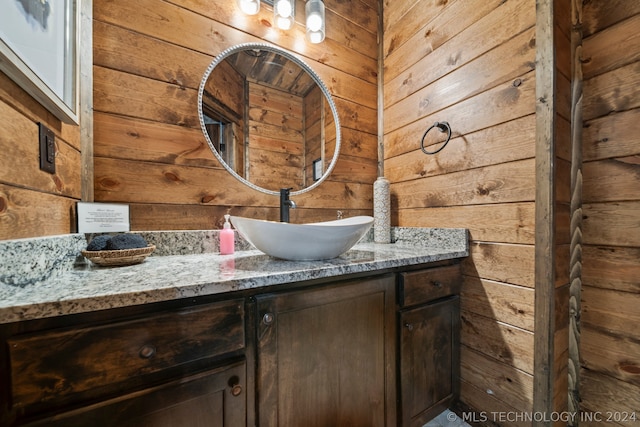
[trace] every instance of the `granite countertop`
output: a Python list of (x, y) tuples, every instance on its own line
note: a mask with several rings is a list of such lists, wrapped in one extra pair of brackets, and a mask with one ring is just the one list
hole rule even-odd
[(217, 231), (187, 232), (141, 232), (148, 242), (156, 244), (157, 250), (141, 264), (117, 267), (97, 267), (87, 263), (79, 254), (87, 244), (84, 235), (74, 235), (0, 242), (0, 323), (5, 323), (128, 306), (265, 287), (273, 285), (416, 265), (442, 260), (465, 257), (469, 253), (467, 231), (463, 229), (397, 228), (392, 231), (393, 244), (376, 244), (365, 238), (349, 251), (335, 259), (320, 261), (284, 261), (263, 254), (238, 238), (235, 255), (218, 255), (217, 250)]

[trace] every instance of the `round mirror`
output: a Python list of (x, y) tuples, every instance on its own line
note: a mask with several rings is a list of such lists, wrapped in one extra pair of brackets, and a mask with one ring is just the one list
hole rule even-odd
[(229, 48), (216, 57), (208, 67), (200, 84), (198, 96), (198, 113), (204, 135), (215, 156), (232, 175), (252, 188), (265, 193), (279, 195), (280, 189), (291, 188), (291, 195), (304, 193), (316, 187), (329, 175), (337, 160), (340, 147), (340, 126), (336, 107), (327, 88), (316, 73), (304, 62), (283, 49), (265, 43), (246, 43)]

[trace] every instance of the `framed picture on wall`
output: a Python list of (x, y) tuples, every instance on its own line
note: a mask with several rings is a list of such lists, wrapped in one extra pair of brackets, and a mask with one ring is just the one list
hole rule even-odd
[(41, 104), (62, 121), (71, 124), (78, 124), (79, 97), (78, 92), (78, 45), (79, 0), (2, 0), (0, 19), (0, 69)]

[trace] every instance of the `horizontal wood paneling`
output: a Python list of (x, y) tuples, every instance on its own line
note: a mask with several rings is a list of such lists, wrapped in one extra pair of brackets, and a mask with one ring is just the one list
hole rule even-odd
[[(452, 127), (452, 134), (456, 136), (463, 135), (523, 117), (534, 113), (535, 77), (533, 73), (527, 73), (510, 82), (505, 82), (498, 86), (459, 103), (448, 107), (432, 115), (424, 117), (401, 128), (397, 128), (398, 123), (388, 123), (385, 119), (385, 160), (409, 151), (419, 149), (422, 136), (427, 129), (436, 121), (448, 121)], [(430, 143), (428, 139), (424, 146), (436, 145), (439, 139)], [(388, 132), (387, 126), (396, 130)], [(424, 155), (417, 150), (415, 154)], [(447, 155), (444, 150), (442, 156)]]
[[(600, 31), (585, 39), (583, 43), (584, 52), (588, 53), (588, 57), (584, 58), (582, 67), (584, 79), (588, 79), (608, 71), (613, 70), (640, 60), (640, 36), (637, 31), (640, 26), (640, 9), (637, 15), (631, 16), (618, 24)], [(620, 55), (620, 52), (625, 52), (625, 55)], [(626, 9), (630, 5), (625, 5)], [(611, 48), (615, 45), (616, 49)]]
[(531, 412), (533, 396), (533, 379), (531, 375), (470, 349), (466, 346), (461, 346), (461, 376), (463, 380), (486, 392), (493, 397), (520, 412)]
[(584, 4), (583, 11), (583, 33), (585, 38), (599, 31), (603, 30), (628, 18), (628, 17), (640, 14), (640, 4), (637, 2), (630, 2), (627, 0), (611, 0), (605, 3), (599, 2), (589, 2)]
[(61, 195), (25, 189), (16, 186), (0, 183), (0, 239), (4, 240), (63, 234), (67, 232), (73, 232), (77, 229), (76, 224), (75, 206), (77, 199), (69, 198)]
[[(584, 6), (584, 112), (583, 153), (584, 157), (583, 220), (583, 278), (580, 350), (582, 364), (580, 390), (581, 408), (587, 414), (623, 415), (633, 413), (636, 419), (612, 419), (607, 425), (638, 425), (640, 386), (639, 334), (637, 325), (640, 320), (640, 230), (640, 182), (638, 177), (640, 160), (640, 107), (638, 92), (640, 68), (639, 38), (636, 30), (640, 19), (640, 3), (615, 0), (610, 2), (587, 2)], [(603, 425), (606, 417), (579, 424), (588, 426)]]
[(103, 143), (95, 145), (94, 154), (98, 157), (104, 157), (184, 165), (199, 166), (220, 167), (219, 163), (214, 157), (209, 147), (203, 138), (201, 129), (190, 128), (115, 115), (96, 112), (94, 116), (94, 137)]
[(583, 238), (585, 244), (636, 247), (640, 247), (640, 200), (633, 201), (600, 203), (589, 203), (584, 205), (583, 210)]
[(640, 387), (640, 342), (633, 340), (631, 337), (620, 334), (610, 334), (594, 328), (586, 328), (581, 335), (582, 351), (583, 351), (582, 366), (588, 370), (601, 372), (620, 380)]
[(534, 275), (533, 271), (534, 259), (534, 247), (530, 245), (524, 245), (472, 242), (470, 249), (470, 257), (463, 262), (463, 273), (470, 276), (532, 288), (534, 287)]
[(472, 8), (463, 2), (411, 1), (393, 1), (385, 2), (384, 19), (384, 74), (385, 84), (441, 46), (503, 3), (498, 0), (493, 0), (479, 3)]
[(584, 286), (582, 294), (582, 322), (590, 327), (609, 332), (616, 335), (633, 337), (636, 333), (638, 324), (640, 324), (640, 310), (637, 309), (640, 304), (640, 294)]
[(583, 154), (585, 162), (593, 160), (615, 157), (626, 157), (638, 154), (638, 135), (640, 135), (640, 108), (622, 112), (611, 115), (594, 119), (585, 124), (583, 132)]
[[(294, 198), (299, 207), (290, 214), (294, 222), (321, 215), (333, 220), (337, 210), (365, 213), (372, 207), (372, 183), (376, 177), (377, 139), (377, 4), (361, 1), (335, 4), (327, 3), (327, 38), (319, 45), (304, 43), (304, 1), (298, 1), (297, 23), (291, 31), (273, 30), (271, 6), (264, 6), (257, 16), (244, 16), (233, 2), (194, 0), (143, 0), (134, 3), (123, 0), (100, 0), (94, 2), (95, 41), (94, 92), (96, 119), (95, 197), (101, 201), (119, 201), (134, 204), (132, 223), (141, 229), (167, 229), (160, 219), (164, 207), (169, 215), (185, 215), (185, 219), (167, 218), (167, 224), (193, 229), (196, 224), (218, 229), (218, 224), (206, 215), (220, 216), (222, 209), (265, 215), (274, 220), (278, 205), (277, 197), (261, 194), (242, 185), (221, 168), (210, 152), (201, 133), (197, 112), (197, 90), (204, 71), (215, 55), (237, 43), (266, 41), (284, 47), (308, 62), (328, 87), (336, 102), (343, 134), (343, 149), (332, 176), (317, 189)], [(298, 182), (304, 161), (299, 161), (300, 168), (295, 173), (284, 169), (293, 159), (288, 155), (274, 152), (272, 165)], [(274, 134), (255, 140), (259, 144), (272, 144)], [(272, 181), (271, 171), (266, 175), (252, 175), (259, 179)], [(278, 126), (278, 138), (290, 141)], [(327, 145), (333, 144), (333, 135), (326, 134)], [(255, 156), (248, 162), (264, 161)]]
[(525, 287), (513, 285), (505, 285), (504, 283), (465, 275), (461, 292), (461, 311), (466, 312), (472, 312), (505, 323), (521, 328), (530, 332), (534, 332), (534, 289)]
[(487, 128), (457, 136), (453, 136), (442, 155), (437, 157), (433, 156), (421, 155), (415, 150), (385, 160), (385, 176), (394, 182), (399, 182), (464, 170), (474, 169), (486, 166), (534, 157), (534, 150), (530, 143), (535, 133), (535, 122), (533, 114), (525, 117)]
[(589, 162), (584, 164), (583, 173), (583, 182), (584, 186), (583, 199), (585, 203), (596, 202), (633, 200), (638, 199), (640, 184), (640, 154), (628, 156)]
[(534, 203), (513, 203), (486, 205), (478, 205), (431, 208), (426, 216), (422, 208), (408, 209), (403, 209), (396, 214), (392, 212), (393, 222), (408, 224), (418, 227), (438, 227), (445, 222), (449, 227), (469, 229), (471, 241), (529, 244), (533, 244), (534, 236)]
[(602, 288), (630, 292), (640, 292), (640, 282), (638, 279), (640, 276), (640, 247), (632, 247), (628, 248), (613, 246), (587, 246), (583, 248), (583, 258), (589, 261), (582, 266), (582, 280), (585, 285)]
[(492, 318), (465, 311), (461, 311), (461, 344), (487, 355), (492, 358), (530, 374), (533, 374), (533, 355), (530, 349), (533, 345), (533, 332), (517, 328), (501, 322), (497, 322)]
[[(422, 115), (483, 91), (505, 81), (530, 71), (534, 68), (535, 52), (535, 42), (533, 31), (529, 30), (523, 35), (513, 38), (517, 34), (531, 28), (533, 8), (525, 6), (528, 0), (517, 0), (506, 3), (484, 19), (478, 21), (449, 42), (444, 44), (440, 48), (446, 50), (449, 56), (428, 55), (392, 80), (385, 79), (384, 91), (385, 119), (394, 124), (400, 116), (402, 111)], [(508, 25), (504, 22), (496, 24), (504, 18), (502, 13), (509, 13), (516, 8), (520, 9)], [(450, 89), (455, 81), (455, 90)], [(411, 105), (413, 110), (406, 106)]]
[[(535, 225), (534, 214), (536, 181), (535, 176), (535, 2), (524, 0), (502, 2), (460, 1), (441, 2), (404, 0), (384, 3), (384, 174), (391, 181), (392, 223), (402, 226), (465, 227), (470, 231), (470, 257), (463, 262), (464, 285), (461, 301), (467, 322), (464, 331), (464, 345), (461, 379), (463, 385), (462, 402), (477, 410), (485, 410), (489, 407), (532, 408), (534, 257)], [(436, 121), (448, 121), (452, 129), (452, 138), (447, 147), (434, 156), (424, 155), (420, 149), (420, 142), (425, 131)], [(484, 393), (504, 381), (504, 371), (530, 372), (524, 383), (510, 382), (512, 398)], [(425, 148), (433, 151), (443, 143), (444, 135), (434, 131), (425, 138)]]
[(399, 209), (422, 207), (432, 207), (517, 202), (534, 200), (535, 172), (533, 160), (529, 159), (463, 171), (405, 182), (400, 185), (393, 183), (391, 187), (396, 203), (391, 204)]
[(584, 120), (586, 121), (618, 112), (640, 108), (640, 60), (630, 64), (606, 73), (597, 76), (584, 82), (584, 91), (586, 95), (583, 101), (583, 112)]
[[(580, 426), (596, 427), (604, 425), (617, 426), (634, 426), (638, 424), (638, 408), (640, 408), (640, 386), (630, 384), (593, 371), (582, 369), (581, 374), (581, 394), (582, 398), (581, 407), (584, 414), (583, 418), (584, 422), (580, 421)], [(618, 418), (620, 422), (613, 421)]]
[[(0, 168), (0, 239), (5, 240), (71, 233), (76, 230), (74, 210), (75, 201), (80, 200), (82, 191), (81, 168), (80, 135), (79, 127), (62, 123), (32, 98), (3, 73), (0, 72)], [(56, 174), (50, 174), (39, 169), (39, 134), (38, 123), (42, 123), (52, 130), (56, 139)]]
[[(466, 403), (462, 409), (462, 418), (466, 417), (467, 422), (485, 423), (488, 421), (494, 423), (506, 421), (507, 415), (511, 418), (508, 425), (515, 427), (522, 427), (531, 426), (531, 422), (524, 420), (522, 416), (516, 418), (515, 414), (521, 414), (520, 411), (496, 398), (490, 389), (482, 389), (475, 386), (464, 380), (461, 380), (461, 400)], [(475, 413), (468, 411), (467, 406), (475, 410)]]

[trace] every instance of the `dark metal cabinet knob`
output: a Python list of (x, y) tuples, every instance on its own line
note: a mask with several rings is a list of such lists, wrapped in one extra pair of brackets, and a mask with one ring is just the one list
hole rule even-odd
[(140, 350), (139, 352), (139, 356), (144, 359), (148, 359), (152, 357), (156, 354), (156, 349), (154, 346), (150, 345), (144, 345)]
[(241, 386), (239, 385), (234, 385), (231, 390), (231, 394), (235, 397), (239, 396), (242, 392), (243, 391)]
[(265, 313), (262, 318), (263, 324), (267, 325), (271, 325), (272, 324), (274, 320), (274, 316), (273, 313)]

